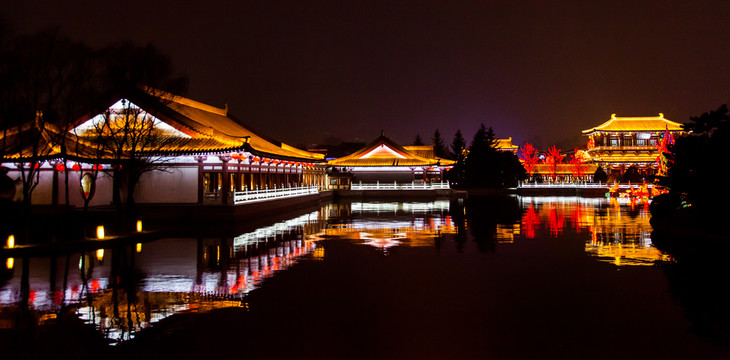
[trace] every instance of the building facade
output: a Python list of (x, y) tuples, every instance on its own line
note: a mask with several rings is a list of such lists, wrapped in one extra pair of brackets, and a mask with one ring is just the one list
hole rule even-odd
[[(53, 124), (33, 125), (7, 132), (2, 142), (2, 164), (11, 179), (20, 179), (26, 176), (37, 176), (37, 184), (32, 197), (32, 204), (60, 205), (66, 202), (73, 206), (84, 205), (84, 197), (92, 194), (89, 205), (108, 205), (112, 202), (114, 177), (129, 167), (144, 166), (133, 194), (136, 203), (233, 204), (235, 193), (240, 192), (308, 187), (327, 188), (324, 156), (301, 150), (263, 135), (229, 115), (227, 107), (219, 108), (153, 89), (133, 88), (110, 97), (99, 111), (80, 118), (64, 130)], [(87, 189), (82, 189), (82, 179), (86, 179)], [(34, 139), (24, 143), (23, 138)], [(36, 148), (47, 149), (40, 152)]]
[(416, 182), (420, 183), (437, 181), (441, 182), (444, 178), (444, 172), (452, 167), (456, 161), (435, 157), (432, 145), (426, 146), (402, 146), (396, 143), (381, 133), (381, 135), (361, 149), (342, 157), (328, 161), (330, 185), (339, 189), (344, 189), (343, 182), (358, 183), (407, 183)]
[(634, 167), (640, 175), (645, 176), (656, 174), (658, 167), (657, 159), (660, 154), (658, 147), (660, 139), (668, 133), (675, 137), (684, 134), (681, 124), (666, 119), (660, 112), (658, 116), (650, 117), (617, 117), (615, 113), (605, 123), (583, 131), (584, 135), (588, 136), (587, 152), (594, 164), (601, 166), (612, 179), (619, 179), (629, 168)]

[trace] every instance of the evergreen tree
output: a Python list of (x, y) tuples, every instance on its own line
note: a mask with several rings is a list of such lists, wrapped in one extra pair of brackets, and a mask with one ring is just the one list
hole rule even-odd
[(422, 138), (421, 138), (420, 134), (417, 134), (412, 144), (412, 145), (417, 146), (424, 145)]
[(462, 155), (463, 151), (466, 147), (466, 142), (460, 130), (458, 130), (455, 134), (452, 142), (450, 146), (450, 155), (452, 160), (459, 160), (459, 157)]
[(445, 158), (449, 155), (447, 151), (440, 133), (438, 129), (436, 129), (433, 136), (432, 140), (434, 151), (434, 155), (441, 158)]

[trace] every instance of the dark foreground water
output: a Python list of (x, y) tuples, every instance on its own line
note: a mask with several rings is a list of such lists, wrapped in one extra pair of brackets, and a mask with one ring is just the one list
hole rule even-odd
[(646, 205), (579, 198), (489, 197), (425, 202), (341, 202), (303, 211), (298, 215), (231, 235), (221, 223), (187, 232), (185, 237), (162, 239), (134, 246), (47, 258), (14, 259), (0, 280), (0, 352), (21, 357), (217, 358), (416, 359), (511, 358), (727, 358), (730, 354), (728, 344), (727, 278), (723, 263), (701, 268), (678, 263), (654, 247)]

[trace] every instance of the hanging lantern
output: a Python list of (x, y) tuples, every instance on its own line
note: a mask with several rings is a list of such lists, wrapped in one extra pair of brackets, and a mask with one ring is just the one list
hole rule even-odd
[(237, 153), (233, 153), (231, 156), (232, 159), (239, 160), (241, 159), (241, 155)]
[(255, 162), (259, 163), (261, 159), (258, 157), (253, 157), (253, 162)]
[(66, 170), (65, 165), (62, 163), (60, 163), (55, 166), (55, 168), (56, 170), (62, 172)]
[(79, 164), (75, 164), (72, 166), (72, 170), (75, 171), (81, 171), (81, 166)]

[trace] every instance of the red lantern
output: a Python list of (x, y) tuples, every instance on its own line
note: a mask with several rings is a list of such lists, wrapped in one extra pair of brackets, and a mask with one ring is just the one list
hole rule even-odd
[(264, 157), (263, 162), (268, 164), (269, 162), (270, 164), (271, 160), (267, 158), (265, 158)]
[(273, 163), (277, 165), (280, 164), (280, 160), (275, 160), (277, 159), (273, 160)]
[(62, 163), (60, 163), (55, 166), (55, 168), (56, 170), (62, 172), (66, 170), (65, 165)]
[(236, 153), (235, 153), (231, 155), (231, 158), (238, 160), (241, 159), (241, 155)]
[(72, 166), (72, 170), (75, 171), (81, 171), (81, 166), (79, 164), (75, 164)]
[(259, 157), (255, 157), (254, 156), (253, 161), (258, 163), (258, 161), (259, 163), (261, 159)]

